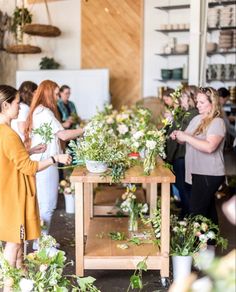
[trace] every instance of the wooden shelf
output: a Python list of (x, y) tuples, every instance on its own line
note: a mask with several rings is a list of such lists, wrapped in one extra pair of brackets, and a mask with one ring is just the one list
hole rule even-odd
[(218, 54), (223, 55), (236, 54), (236, 50), (232, 51), (216, 51), (211, 53), (207, 53), (207, 56), (217, 55)]
[(208, 83), (216, 81), (225, 82), (235, 82), (235, 79), (231, 78), (233, 79), (214, 79), (206, 80)]
[(164, 33), (177, 32), (187, 32), (190, 30), (188, 29), (155, 29), (155, 31)]
[(207, 29), (208, 31), (223, 30), (231, 30), (236, 29), (236, 26), (227, 26), (223, 27), (217, 26), (219, 27), (208, 27)]
[(189, 54), (187, 53), (170, 53), (172, 54), (159, 53), (161, 54), (155, 53), (155, 55), (162, 56), (162, 57), (177, 56), (186, 56)]
[(154, 79), (154, 81), (166, 82), (164, 83), (173, 81), (176, 82), (188, 82), (188, 79), (178, 79), (180, 80), (176, 79), (169, 79), (165, 80), (161, 79)]
[[(127, 240), (123, 241), (117, 241), (113, 240), (106, 235), (110, 232), (124, 232), (128, 238), (129, 237), (128, 228), (128, 218), (101, 218), (93, 218), (90, 222), (89, 230), (87, 240), (85, 247), (84, 266), (85, 269), (110, 269), (112, 264), (112, 269), (135, 269), (137, 263), (145, 257), (148, 256), (147, 264), (149, 269), (156, 269), (160, 268), (160, 264), (161, 256), (158, 247), (149, 241), (154, 238), (152, 227), (144, 225), (140, 222), (140, 225), (138, 233), (145, 231), (151, 232), (153, 237), (148, 240), (144, 240), (145, 242), (139, 246), (130, 244), (128, 249), (121, 249), (117, 246), (118, 244), (127, 243)], [(104, 233), (104, 238), (99, 238), (95, 235), (103, 233)]]
[(179, 5), (163, 6), (156, 6), (155, 8), (157, 9), (169, 11), (168, 10), (184, 9), (190, 8), (190, 4), (181, 4), (183, 5)]
[(208, 4), (208, 7), (211, 8), (217, 6), (222, 6), (235, 5), (236, 3), (236, 1), (235, 0), (233, 1), (225, 1), (211, 2)]

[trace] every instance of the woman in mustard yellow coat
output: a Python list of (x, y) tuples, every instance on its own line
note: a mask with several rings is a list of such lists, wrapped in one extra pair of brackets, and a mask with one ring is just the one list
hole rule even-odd
[(10, 128), (11, 120), (17, 118), (19, 110), (19, 97), (16, 90), (10, 86), (0, 85), (0, 240), (6, 241), (4, 252), (4, 256), (13, 267), (20, 267), (22, 262), (22, 244), (23, 240), (28, 240), (37, 239), (40, 235), (40, 230), (39, 213), (36, 195), (35, 176), (36, 172), (44, 169), (57, 162), (68, 164), (71, 162), (71, 157), (66, 154), (56, 155), (40, 162), (30, 160), (29, 154), (26, 150), (19, 136)]

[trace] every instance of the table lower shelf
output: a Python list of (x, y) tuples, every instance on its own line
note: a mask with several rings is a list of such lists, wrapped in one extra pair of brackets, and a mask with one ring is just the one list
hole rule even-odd
[[(84, 261), (84, 269), (135, 269), (138, 263), (148, 256), (147, 261), (148, 269), (160, 269), (162, 261), (164, 258), (160, 253), (158, 247), (148, 240), (142, 239), (143, 243), (138, 246), (127, 242), (127, 240), (123, 241), (116, 241), (107, 236), (109, 232), (124, 232), (129, 239), (128, 226), (128, 218), (124, 217), (122, 218), (95, 218), (91, 219), (89, 229), (85, 250)], [(152, 231), (151, 227), (145, 226), (140, 221), (140, 225), (138, 233)], [(128, 249), (122, 249), (116, 246), (123, 243), (127, 243), (129, 247)]]

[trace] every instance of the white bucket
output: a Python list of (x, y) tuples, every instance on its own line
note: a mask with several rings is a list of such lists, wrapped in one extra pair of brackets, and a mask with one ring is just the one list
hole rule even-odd
[(175, 282), (179, 282), (182, 281), (188, 277), (191, 273), (192, 260), (192, 256), (172, 256), (173, 272), (173, 277)]
[(75, 195), (73, 194), (64, 194), (65, 202), (65, 209), (66, 213), (73, 214), (75, 213)]

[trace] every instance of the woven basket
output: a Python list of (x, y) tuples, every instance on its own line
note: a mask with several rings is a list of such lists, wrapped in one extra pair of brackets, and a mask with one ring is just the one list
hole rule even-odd
[(37, 24), (25, 24), (23, 28), (23, 32), (29, 34), (29, 35), (33, 35), (45, 37), (56, 37), (60, 35), (61, 33), (60, 29), (56, 27), (51, 25)]
[(41, 53), (41, 48), (36, 46), (26, 45), (22, 44), (20, 45), (12, 45), (7, 47), (6, 50), (7, 52), (15, 54), (32, 54)]

